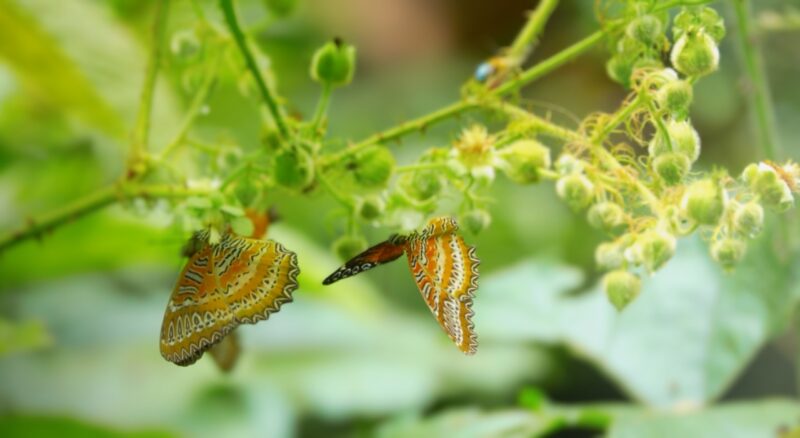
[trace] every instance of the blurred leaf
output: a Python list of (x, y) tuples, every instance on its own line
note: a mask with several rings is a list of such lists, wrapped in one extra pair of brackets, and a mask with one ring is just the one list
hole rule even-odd
[(41, 322), (33, 320), (18, 324), (15, 324), (7, 320), (0, 318), (0, 357), (17, 352), (36, 349), (48, 345), (53, 342)]
[(787, 325), (798, 291), (790, 286), (788, 272), (769, 246), (769, 239), (766, 235), (750, 249), (746, 259), (734, 273), (726, 274), (708, 256), (706, 246), (697, 239), (680, 242), (676, 257), (653, 277), (645, 279), (642, 295), (622, 313), (616, 313), (599, 287), (578, 296), (567, 296), (560, 292), (581, 283), (577, 274), (560, 288), (541, 288), (539, 283), (566, 268), (528, 261), (491, 277), (482, 284), (480, 299), (476, 303), (476, 325), (483, 328), (486, 337), (503, 341), (520, 340), (567, 344), (577, 355), (585, 356), (613, 378), (633, 397), (654, 406), (698, 406), (720, 396), (761, 346)]
[[(0, 47), (0, 56), (10, 63), (19, 78), (37, 98), (74, 112), (81, 119), (108, 134), (119, 136), (125, 131), (119, 118), (101, 96), (96, 93), (94, 87), (80, 70), (60, 48), (56, 41), (27, 13), (12, 0), (0, 0), (0, 40), (5, 41)], [(59, 19), (69, 20), (59, 12)], [(51, 6), (58, 8), (54, 2)]]
[(614, 421), (608, 432), (609, 438), (672, 437), (696, 438), (713, 437), (740, 438), (763, 437), (772, 437), (781, 438), (779, 431), (796, 427), (800, 422), (800, 405), (796, 401), (782, 400), (769, 400), (754, 402), (741, 402), (726, 404), (698, 412), (672, 413), (643, 412), (633, 415), (623, 415)]
[(540, 417), (530, 412), (521, 410), (497, 411), (489, 413), (480, 411), (476, 409), (469, 408), (458, 410), (450, 411), (424, 419), (412, 417), (401, 417), (382, 426), (375, 435), (380, 438), (394, 438), (415, 437), (426, 438), (443, 437), (474, 438), (526, 438), (540, 436), (552, 429), (549, 419)]
[(90, 424), (73, 419), (53, 417), (25, 416), (9, 416), (0, 418), (0, 429), (4, 438), (50, 437), (55, 436), (66, 438), (162, 438), (177, 436), (163, 431), (145, 431), (125, 432)]

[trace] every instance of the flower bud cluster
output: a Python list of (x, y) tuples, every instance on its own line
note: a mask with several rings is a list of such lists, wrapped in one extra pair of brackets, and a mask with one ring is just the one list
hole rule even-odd
[(726, 33), (723, 20), (714, 9), (707, 7), (701, 8), (685, 8), (675, 17), (672, 28), (674, 43), (670, 55), (671, 64), (680, 73), (688, 77), (701, 77), (716, 71), (719, 65), (719, 52), (718, 45)]

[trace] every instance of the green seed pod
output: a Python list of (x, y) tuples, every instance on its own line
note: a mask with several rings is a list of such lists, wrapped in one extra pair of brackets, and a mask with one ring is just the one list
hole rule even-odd
[(335, 241), (333, 245), (333, 250), (341, 260), (349, 260), (363, 251), (367, 248), (367, 242), (362, 236), (344, 235)]
[(733, 219), (736, 231), (747, 237), (754, 237), (762, 231), (764, 220), (764, 211), (760, 204), (752, 201), (738, 207), (734, 213)]
[(284, 187), (295, 190), (300, 190), (308, 186), (312, 183), (314, 176), (314, 164), (312, 159), (308, 153), (299, 148), (294, 148), (279, 152), (274, 159), (273, 173), (276, 183)]
[(746, 166), (742, 173), (741, 177), (743, 181), (752, 187), (752, 186), (757, 179), (761, 172), (758, 164), (753, 163)]
[(719, 263), (726, 270), (731, 270), (739, 263), (746, 253), (746, 245), (744, 241), (737, 239), (726, 237), (714, 242), (711, 248), (711, 254), (713, 259)]
[(677, 152), (682, 154), (689, 158), (690, 163), (694, 163), (699, 157), (701, 147), (699, 136), (689, 121), (683, 121), (669, 120), (666, 125), (666, 130), (670, 141), (668, 143), (661, 132), (656, 133), (648, 145), (648, 151), (651, 157), (655, 157), (670, 152)]
[(607, 61), (606, 66), (606, 70), (609, 77), (616, 82), (620, 84), (626, 89), (630, 88), (631, 83), (630, 79), (633, 72), (633, 65), (636, 58), (631, 58), (622, 54), (616, 54)]
[(652, 15), (644, 15), (635, 19), (629, 23), (626, 29), (626, 35), (643, 43), (650, 46), (657, 44), (663, 34), (663, 26), (661, 21), (656, 17)]
[(352, 80), (355, 71), (356, 53), (355, 48), (337, 39), (325, 44), (314, 53), (311, 65), (310, 73), (313, 80), (321, 84), (332, 86), (343, 86), (349, 84)]
[(560, 156), (556, 162), (555, 166), (558, 173), (562, 175), (566, 175), (574, 173), (581, 173), (584, 168), (584, 163), (580, 160), (572, 155), (565, 153)]
[(501, 156), (504, 161), (503, 169), (508, 178), (519, 184), (525, 184), (534, 183), (539, 181), (539, 169), (547, 169), (551, 166), (550, 150), (539, 142), (534, 140), (520, 140), (513, 143), (501, 152)]
[(624, 255), (623, 248), (617, 243), (606, 242), (599, 244), (595, 251), (595, 261), (599, 268), (605, 270), (610, 270), (619, 268), (623, 265), (624, 259)]
[(489, 226), (491, 222), (491, 215), (486, 210), (480, 209), (474, 209), (461, 216), (460, 221), (459, 222), (463, 224), (466, 230), (473, 234), (478, 234)]
[(745, 170), (745, 178), (749, 183), (751, 190), (757, 194), (764, 204), (779, 212), (783, 212), (789, 209), (793, 206), (794, 200), (793, 195), (789, 186), (778, 174), (775, 169), (767, 164), (762, 163), (754, 170), (749, 166)]
[(673, 186), (682, 182), (688, 173), (691, 167), (691, 163), (688, 157), (683, 154), (675, 152), (669, 152), (658, 156), (652, 162), (653, 169), (662, 181), (668, 186)]
[(421, 201), (426, 201), (434, 197), (440, 193), (443, 186), (442, 179), (439, 173), (432, 171), (425, 170), (403, 175), (399, 184), (406, 193), (415, 199)]
[(676, 119), (685, 119), (689, 113), (689, 109), (693, 99), (693, 88), (687, 81), (681, 80), (675, 80), (667, 83), (658, 90), (656, 98), (660, 107), (665, 110)]
[(641, 281), (638, 276), (623, 270), (618, 270), (607, 273), (603, 278), (603, 286), (609, 300), (618, 311), (622, 311), (627, 306), (638, 296), (641, 290)]
[(571, 174), (561, 177), (556, 184), (556, 189), (558, 196), (568, 204), (573, 210), (579, 210), (588, 206), (592, 201), (594, 197), (594, 184), (585, 176), (581, 174)]
[(700, 29), (702, 29), (708, 34), (718, 43), (722, 40), (726, 33), (724, 25), (724, 21), (714, 9), (709, 7), (704, 7), (700, 8), (685, 8), (675, 17), (673, 27), (673, 34), (676, 40), (686, 33)]
[(633, 251), (638, 252), (638, 257), (648, 272), (654, 272), (661, 268), (675, 254), (676, 242), (675, 237), (663, 230), (650, 230), (641, 234), (637, 239), (633, 247)]
[(365, 188), (373, 189), (385, 187), (394, 171), (395, 163), (394, 156), (385, 147), (375, 146), (358, 153), (348, 167), (351, 170), (356, 183)]
[(587, 215), (589, 224), (594, 228), (606, 231), (610, 231), (624, 223), (625, 219), (625, 214), (621, 206), (612, 202), (605, 201), (594, 204), (589, 210)]
[(279, 18), (283, 18), (287, 17), (293, 13), (296, 8), (297, 4), (297, 0), (263, 0), (264, 5), (269, 12), (274, 16)]
[(706, 75), (716, 71), (719, 65), (719, 51), (716, 43), (712, 37), (702, 31), (696, 32), (687, 32), (677, 40), (671, 52), (670, 59), (674, 68), (684, 75), (691, 77), (698, 77)]
[(681, 206), (687, 217), (700, 224), (709, 225), (717, 224), (724, 211), (726, 202), (723, 190), (718, 183), (709, 179), (693, 182), (687, 190), (682, 199)]
[(386, 204), (380, 197), (374, 196), (359, 199), (356, 207), (359, 215), (363, 220), (370, 221), (378, 219), (382, 215), (385, 210)]

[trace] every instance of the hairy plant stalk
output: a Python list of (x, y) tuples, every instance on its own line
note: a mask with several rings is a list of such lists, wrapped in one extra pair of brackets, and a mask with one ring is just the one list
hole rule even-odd
[(507, 51), (507, 55), (517, 66), (523, 64), (525, 60), (532, 52), (538, 41), (539, 37), (543, 31), (545, 26), (554, 10), (559, 5), (559, 0), (543, 0), (537, 6), (535, 10), (531, 13), (527, 22)]

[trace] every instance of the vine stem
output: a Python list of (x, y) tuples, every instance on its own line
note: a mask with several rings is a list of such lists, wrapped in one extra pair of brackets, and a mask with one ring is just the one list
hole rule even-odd
[(232, 0), (219, 0), (219, 4), (224, 14), (226, 25), (233, 36), (239, 49), (243, 56), (247, 66), (254, 78), (261, 95), (273, 119), (280, 134), (284, 138), (289, 138), (289, 131), (282, 112), (265, 81), (247, 44), (245, 36), (239, 24), (233, 4)]
[(777, 159), (781, 152), (777, 133), (772, 101), (768, 82), (766, 78), (763, 60), (755, 39), (750, 21), (750, 0), (733, 0), (738, 30), (738, 35), (746, 70), (753, 88), (752, 96), (757, 118), (757, 127), (762, 151), (768, 159)]
[(115, 203), (132, 198), (181, 198), (207, 194), (209, 190), (194, 189), (173, 185), (134, 185), (118, 183), (87, 195), (62, 208), (34, 220), (29, 220), (27, 226), (22, 229), (3, 236), (0, 240), (0, 253), (14, 245), (30, 238), (39, 238), (59, 227)]
[[(412, 132), (423, 130), (432, 124), (449, 118), (471, 109), (482, 106), (476, 98), (468, 98), (461, 101), (454, 103), (428, 114), (396, 126), (388, 130), (373, 135), (323, 159), (321, 165), (323, 170), (339, 161), (375, 144), (382, 143), (396, 139)], [(577, 57), (600, 42), (606, 34), (606, 31), (597, 31), (521, 73), (504, 84), (488, 93), (487, 100), (508, 95), (525, 85), (542, 77)]]
[(333, 88), (329, 83), (324, 83), (320, 95), (311, 124), (312, 132), (316, 134), (320, 127), (323, 117), (327, 111), (329, 104)]
[(145, 75), (145, 79), (131, 140), (129, 160), (129, 171), (135, 176), (138, 172), (134, 169), (144, 161), (148, 148), (151, 116), (155, 86), (163, 50), (163, 43), (166, 30), (166, 19), (169, 6), (169, 0), (160, 0), (156, 4), (155, 18), (152, 33), (152, 44)]
[(512, 61), (516, 65), (521, 65), (533, 50), (538, 41), (538, 39), (550, 17), (555, 9), (559, 4), (559, 0), (542, 0), (533, 12), (531, 13), (527, 22), (508, 49), (506, 54)]

